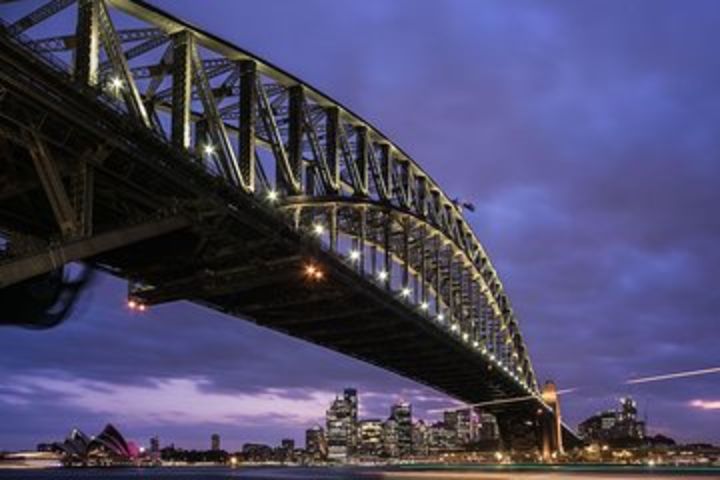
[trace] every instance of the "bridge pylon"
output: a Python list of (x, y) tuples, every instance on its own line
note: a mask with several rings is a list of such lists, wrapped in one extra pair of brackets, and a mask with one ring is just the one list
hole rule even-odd
[(542, 397), (544, 401), (552, 410), (551, 414), (544, 415), (541, 423), (542, 433), (542, 454), (545, 461), (551, 460), (554, 453), (560, 454), (564, 453), (562, 430), (562, 421), (558, 394), (556, 384), (551, 379), (545, 382), (542, 391)]

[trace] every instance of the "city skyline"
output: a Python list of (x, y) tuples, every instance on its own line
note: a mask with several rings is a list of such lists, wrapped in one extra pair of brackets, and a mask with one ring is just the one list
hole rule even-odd
[[(679, 13), (666, 2), (630, 2), (629, 6), (594, 4), (604, 15), (587, 8), (521, 7), (453, 1), (443, 8), (405, 3), (370, 7), (314, 2), (298, 7), (291, 2), (249, 6), (257, 16), (276, 15), (283, 31), (271, 36), (258, 25), (237, 26), (206, 7), (164, 1), (154, 3), (283, 66), (370, 119), (402, 145), (453, 194), (477, 206), (467, 217), (490, 252), (511, 296), (540, 379), (554, 378), (560, 389), (581, 388), (562, 397), (564, 415), (573, 425), (626, 393), (636, 397), (658, 431), (685, 441), (719, 441), (720, 388), (717, 375), (641, 385), (625, 385), (630, 378), (712, 367), (720, 363), (716, 352), (718, 295), (710, 287), (720, 268), (716, 248), (720, 229), (711, 207), (720, 201), (717, 132), (717, 109), (707, 108), (720, 67), (708, 50), (716, 41), (720, 9), (710, 2), (698, 2)], [(369, 393), (368, 412), (378, 412), (389, 398), (406, 397), (422, 412), (452, 405), (450, 398), (377, 368), (183, 302), (136, 313), (125, 308), (125, 285), (101, 273), (71, 319), (55, 331), (38, 332), (4, 329), (0, 332), (3, 383), (0, 387), (0, 449), (26, 448), (77, 423), (84, 431), (98, 431), (108, 420), (125, 426), (132, 437), (208, 438), (212, 432), (234, 443), (292, 436), (298, 439), (313, 411), (349, 383)], [(305, 30), (297, 18), (322, 22), (323, 28)], [(237, 17), (244, 14), (239, 7), (225, 4)], [(344, 33), (349, 42), (329, 42)], [(374, 35), (363, 33), (367, 24), (373, 25)], [(648, 7), (657, 14), (645, 18)]]

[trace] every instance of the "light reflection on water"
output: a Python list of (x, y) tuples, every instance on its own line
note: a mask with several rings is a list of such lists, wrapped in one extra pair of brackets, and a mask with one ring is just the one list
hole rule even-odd
[(0, 470), (0, 480), (213, 480), (257, 479), (262, 480), (621, 480), (626, 479), (649, 480), (684, 480), (689, 479), (720, 480), (720, 469), (713, 471), (697, 471), (679, 470), (672, 472), (665, 472), (631, 469), (615, 469), (605, 472), (598, 471), (555, 469), (537, 471), (492, 471), (473, 469), (434, 469), (428, 470), (396, 468), (391, 469), (325, 468), (246, 468), (234, 469), (218, 467), (210, 468), (189, 468), (119, 469), (63, 469), (41, 470)]

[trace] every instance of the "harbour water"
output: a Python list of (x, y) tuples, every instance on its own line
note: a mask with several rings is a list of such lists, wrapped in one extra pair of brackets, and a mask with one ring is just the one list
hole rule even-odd
[(622, 479), (657, 480), (708, 479), (720, 480), (720, 468), (680, 468), (600, 467), (586, 466), (564, 467), (540, 468), (508, 468), (448, 467), (420, 468), (416, 467), (374, 468), (238, 468), (208, 467), (157, 468), (55, 469), (0, 469), (0, 480), (193, 480), (255, 479), (260, 480), (587, 480), (618, 480)]

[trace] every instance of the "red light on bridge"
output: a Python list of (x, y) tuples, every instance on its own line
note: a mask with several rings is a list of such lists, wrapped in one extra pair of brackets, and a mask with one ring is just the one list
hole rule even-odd
[(308, 264), (305, 268), (305, 275), (310, 279), (314, 281), (319, 281), (324, 279), (325, 275), (321, 268), (317, 266), (312, 264)]
[(127, 307), (132, 311), (140, 312), (144, 312), (147, 310), (147, 306), (133, 299), (129, 299), (127, 302)]

